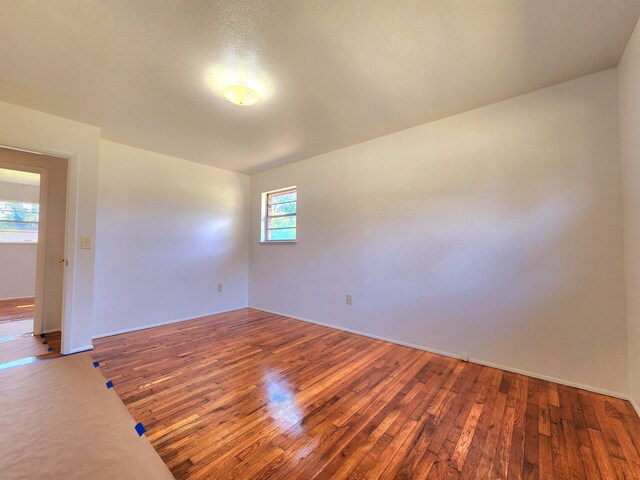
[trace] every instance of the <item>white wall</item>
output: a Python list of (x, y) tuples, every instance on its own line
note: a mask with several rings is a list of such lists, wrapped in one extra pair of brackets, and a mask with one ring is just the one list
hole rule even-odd
[(12, 201), (35, 202), (35, 203), (39, 202), (39, 186), (35, 185), (29, 185), (6, 182), (0, 182), (0, 199)]
[[(618, 141), (616, 71), (609, 70), (512, 99), (251, 176), (250, 304), (256, 307), (459, 355), (468, 355), (474, 360), (518, 369), (611, 393), (627, 394), (628, 386), (620, 174)], [(297, 184), (299, 191), (299, 225), (297, 245), (259, 245), (260, 192)], [(353, 306), (345, 306), (345, 293), (353, 294)]]
[[(630, 349), (627, 345), (623, 279), (621, 199), (615, 70), (611, 70), (252, 176), (249, 303), (257, 307), (414, 344), (615, 393), (628, 392), (628, 360), (632, 366), (632, 394), (638, 399), (640, 253), (636, 251), (640, 228), (633, 215), (640, 200), (638, 153), (638, 34), (637, 30), (620, 66), (620, 133), (625, 175), (627, 266)], [(64, 335), (65, 352), (88, 348), (93, 334), (106, 334), (247, 305), (247, 211), (248, 177), (100, 140), (98, 128), (0, 102), (0, 143), (72, 156), (67, 247), (75, 288), (65, 294), (74, 318)], [(295, 245), (259, 245), (260, 192), (294, 184), (300, 189), (299, 243)], [(94, 250), (78, 250), (77, 236), (95, 236), (99, 146), (103, 145), (99, 189), (100, 201), (95, 313), (94, 317)], [(354, 295), (353, 306), (343, 304), (346, 292)], [(216, 283), (224, 283), (224, 293), (216, 293)]]
[[(97, 240), (94, 335), (103, 335), (247, 306), (248, 264), (248, 216), (249, 176), (239, 174), (107, 141), (101, 141)], [(217, 283), (223, 283), (223, 293), (217, 293)]]
[(37, 248), (37, 244), (0, 243), (0, 300), (30, 297), (35, 295)]
[(72, 277), (73, 287), (65, 290), (65, 307), (72, 313), (63, 332), (63, 352), (68, 353), (89, 348), (91, 344), (93, 318), (93, 295), (94, 249), (80, 250), (76, 237), (83, 236), (95, 237), (95, 232), (99, 146), (99, 128), (10, 104), (0, 101), (0, 144), (13, 146), (70, 156), (69, 175), (67, 231), (65, 253), (71, 264), (67, 271), (67, 275)]
[[(37, 244), (22, 244), (0, 243), (0, 300), (9, 299), (31, 297), (35, 295)], [(0, 182), (0, 199), (5, 200), (31, 202), (39, 202), (39, 186), (5, 182)]]
[(640, 216), (640, 51), (640, 22), (636, 27), (618, 67), (619, 83), (620, 145), (623, 176), (625, 251), (627, 291), (627, 311), (628, 315), (630, 383), (631, 395), (637, 411), (640, 415)]

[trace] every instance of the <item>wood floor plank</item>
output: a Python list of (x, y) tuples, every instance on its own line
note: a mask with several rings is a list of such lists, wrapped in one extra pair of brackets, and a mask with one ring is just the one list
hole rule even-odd
[(31, 334), (21, 335), (14, 337), (0, 339), (0, 369), (8, 368), (12, 368), (17, 365), (32, 363), (46, 359), (61, 356), (61, 336), (60, 332), (54, 332), (41, 336), (34, 336)]
[(33, 320), (35, 305), (34, 306), (35, 300), (33, 297), (26, 297), (28, 298), (8, 299), (0, 300), (0, 323), (25, 320)]
[(618, 477), (614, 473), (614, 471), (611, 460), (607, 453), (606, 443), (601, 431), (589, 428), (589, 432), (593, 446), (593, 453), (597, 464), (603, 478), (613, 479)]
[(409, 479), (632, 478), (639, 473), (640, 420), (627, 402), (532, 378), (287, 318), (253, 309), (244, 309), (219, 315), (96, 340), (94, 356), (137, 421), (144, 423), (149, 439), (177, 479), (391, 479)]

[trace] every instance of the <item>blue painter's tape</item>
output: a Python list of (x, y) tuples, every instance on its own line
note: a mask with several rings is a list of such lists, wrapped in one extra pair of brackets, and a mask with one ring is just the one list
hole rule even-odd
[(40, 338), (45, 338), (45, 334), (40, 334)]
[(96, 368), (100, 365), (99, 362), (95, 361), (93, 363), (93, 367)]
[(53, 348), (51, 347), (49, 347), (48, 350), (48, 352), (53, 352)]
[(137, 423), (135, 427), (135, 429), (139, 436), (142, 436), (146, 431), (144, 427), (141, 423)]
[(112, 381), (108, 381), (107, 383), (106, 381), (106, 385), (107, 389), (109, 389), (113, 387), (113, 383)]

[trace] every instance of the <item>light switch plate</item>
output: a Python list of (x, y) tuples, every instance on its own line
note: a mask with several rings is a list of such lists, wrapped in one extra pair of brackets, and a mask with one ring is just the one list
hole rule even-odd
[(80, 237), (80, 248), (83, 249), (91, 249), (91, 237), (87, 237), (83, 236), (84, 237)]

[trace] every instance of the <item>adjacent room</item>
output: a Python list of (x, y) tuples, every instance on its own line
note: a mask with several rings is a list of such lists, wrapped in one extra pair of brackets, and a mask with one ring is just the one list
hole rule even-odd
[(3, 267), (0, 273), (0, 338), (32, 334), (34, 330), (35, 293), (40, 191), (40, 174), (16, 170), (0, 168), (0, 261)]
[(640, 0), (0, 0), (0, 477), (8, 479), (640, 479)]

